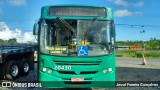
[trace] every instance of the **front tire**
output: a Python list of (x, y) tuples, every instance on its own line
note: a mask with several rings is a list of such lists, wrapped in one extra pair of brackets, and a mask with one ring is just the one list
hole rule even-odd
[(26, 74), (27, 76), (30, 70), (30, 66), (28, 61), (26, 60), (22, 60), (20, 64), (21, 70), (21, 75), (24, 75), (25, 76)]
[(19, 74), (19, 67), (17, 62), (15, 61), (9, 61), (7, 65), (6, 65), (5, 78), (10, 80), (14, 80), (18, 78)]

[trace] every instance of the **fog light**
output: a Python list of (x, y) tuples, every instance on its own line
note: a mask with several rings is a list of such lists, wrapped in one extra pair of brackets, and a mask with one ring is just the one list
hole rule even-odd
[(45, 68), (43, 68), (42, 71), (45, 72), (48, 70)]
[(105, 68), (103, 71), (104, 74), (108, 72), (107, 71)]
[(112, 68), (108, 68), (108, 71), (111, 72), (112, 72)]
[(51, 68), (50, 70), (49, 68), (48, 73), (51, 74), (52, 72)]

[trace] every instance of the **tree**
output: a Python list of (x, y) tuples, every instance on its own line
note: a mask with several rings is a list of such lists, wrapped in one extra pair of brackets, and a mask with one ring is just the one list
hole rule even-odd
[(0, 44), (3, 44), (4, 42), (4, 40), (0, 39)]
[(9, 39), (8, 42), (10, 44), (16, 44), (17, 43), (17, 39), (15, 38), (11, 38), (13, 39)]

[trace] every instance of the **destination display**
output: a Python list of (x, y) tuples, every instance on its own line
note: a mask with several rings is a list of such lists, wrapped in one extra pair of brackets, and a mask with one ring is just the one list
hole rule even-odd
[(106, 9), (102, 7), (88, 7), (82, 6), (84, 7), (74, 6), (70, 7), (64, 6), (53, 6), (49, 8), (49, 12), (48, 15), (51, 16), (94, 16), (105, 17), (107, 13), (106, 14)]

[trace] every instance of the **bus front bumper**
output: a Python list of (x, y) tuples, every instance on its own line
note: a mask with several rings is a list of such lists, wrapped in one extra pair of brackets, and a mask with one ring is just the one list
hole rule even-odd
[(80, 82), (71, 82), (71, 78), (69, 79), (65, 79), (56, 77), (52, 75), (46, 74), (48, 73), (40, 72), (40, 82), (42, 85), (42, 87), (47, 88), (101, 88), (110, 87), (114, 87), (115, 85), (115, 74), (116, 73), (112, 72), (108, 74), (105, 74), (97, 77), (86, 80), (85, 79), (84, 77), (84, 81)]

